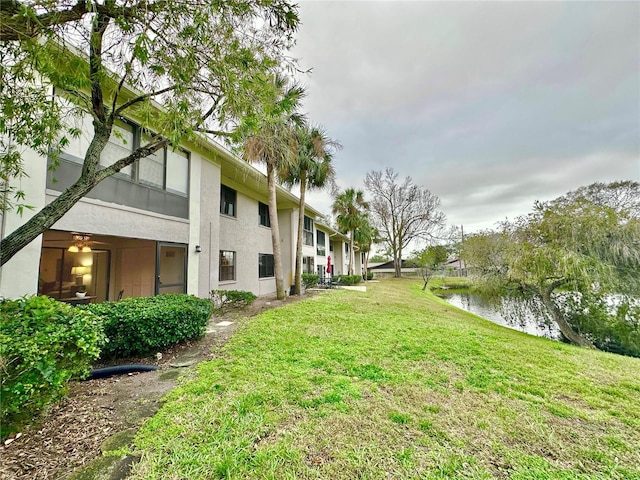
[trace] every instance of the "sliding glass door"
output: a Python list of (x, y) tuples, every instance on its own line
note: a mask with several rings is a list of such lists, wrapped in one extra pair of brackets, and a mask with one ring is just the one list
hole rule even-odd
[(158, 242), (157, 246), (156, 283), (156, 294), (181, 293), (186, 293), (187, 259), (187, 245), (181, 244)]

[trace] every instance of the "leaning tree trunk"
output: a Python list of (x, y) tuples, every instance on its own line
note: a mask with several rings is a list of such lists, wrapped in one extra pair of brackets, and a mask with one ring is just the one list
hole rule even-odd
[(106, 126), (95, 125), (96, 131), (86, 153), (80, 178), (29, 220), (2, 240), (2, 247), (0, 251), (0, 267), (8, 261), (23, 248), (48, 229), (60, 219), (82, 198), (98, 184), (102, 177), (96, 170), (100, 155), (109, 138), (110, 129)]
[(282, 259), (277, 209), (275, 170), (273, 165), (267, 161), (267, 176), (269, 196), (269, 212), (271, 228), (272, 244), (274, 260), (274, 272), (276, 284), (276, 289), (277, 299), (281, 300), (285, 298), (285, 293), (283, 277)]
[(302, 292), (302, 245), (304, 221), (306, 185), (307, 172), (302, 169), (300, 176), (300, 190), (299, 213), (297, 236), (296, 253), (295, 276), (295, 293), (299, 296)]
[(565, 318), (563, 314), (551, 297), (552, 292), (562, 283), (555, 282), (546, 288), (541, 287), (541, 296), (543, 304), (550, 314), (558, 326), (561, 333), (566, 340), (572, 344), (588, 348), (596, 349), (595, 345), (587, 339), (574, 330)]
[(94, 121), (95, 133), (85, 156), (80, 178), (34, 216), (2, 240), (2, 247), (0, 251), (0, 266), (4, 265), (17, 253), (58, 221), (81, 199), (103, 180), (139, 159), (148, 156), (166, 145), (168, 140), (159, 140), (151, 146), (138, 148), (135, 152), (104, 169), (97, 170), (100, 155), (107, 143), (111, 132), (111, 125), (100, 125)]

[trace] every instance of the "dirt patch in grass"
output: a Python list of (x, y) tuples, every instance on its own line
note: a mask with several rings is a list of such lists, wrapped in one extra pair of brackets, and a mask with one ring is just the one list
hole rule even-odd
[[(117, 361), (100, 364), (94, 367), (117, 364), (139, 363), (159, 366), (155, 372), (137, 373), (100, 379), (69, 383), (69, 395), (53, 406), (43, 415), (19, 434), (5, 441), (0, 447), (0, 479), (33, 480), (63, 478), (90, 462), (105, 451), (111, 450), (108, 440), (120, 432), (138, 427), (160, 408), (162, 396), (177, 385), (180, 376), (189, 370), (184, 368), (174, 368), (171, 364), (194, 364), (211, 359), (228, 340), (239, 325), (261, 312), (309, 297), (318, 292), (308, 292), (303, 297), (289, 297), (284, 301), (278, 301), (273, 298), (261, 297), (248, 307), (215, 313), (211, 320), (206, 334), (201, 340), (185, 343), (147, 357), (121, 359)], [(224, 321), (234, 322), (230, 325), (219, 328), (215, 325)]]

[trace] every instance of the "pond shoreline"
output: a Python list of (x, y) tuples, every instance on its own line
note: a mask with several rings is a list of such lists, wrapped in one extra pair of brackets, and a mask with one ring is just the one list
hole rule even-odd
[(531, 314), (517, 316), (513, 311), (510, 316), (505, 311), (508, 307), (503, 303), (501, 299), (494, 299), (490, 301), (479, 294), (470, 292), (463, 289), (455, 289), (455, 291), (450, 291), (446, 289), (433, 290), (434, 294), (448, 303), (456, 307), (479, 316), (489, 321), (508, 328), (541, 337), (548, 338), (553, 340), (560, 341), (560, 332), (554, 324), (550, 326), (542, 324)]

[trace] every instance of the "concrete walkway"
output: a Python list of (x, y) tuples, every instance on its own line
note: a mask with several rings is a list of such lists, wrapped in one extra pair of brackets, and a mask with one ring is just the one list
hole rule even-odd
[(367, 290), (366, 286), (362, 286), (357, 285), (353, 286), (344, 286), (338, 287), (345, 290), (349, 290), (362, 292), (366, 292)]

